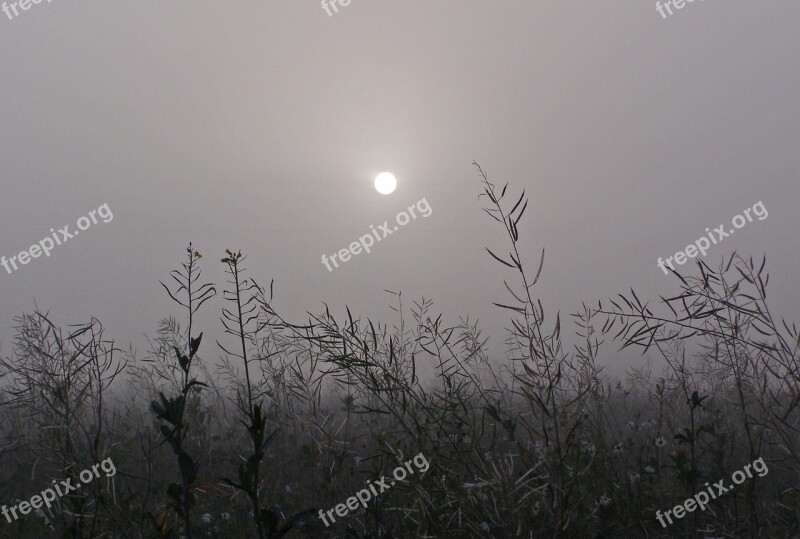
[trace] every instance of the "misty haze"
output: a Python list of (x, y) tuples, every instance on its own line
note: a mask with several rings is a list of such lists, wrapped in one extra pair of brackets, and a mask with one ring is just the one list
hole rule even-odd
[(312, 0), (123, 2), (82, 3), (65, 0), (0, 0), (0, 298), (0, 538), (130, 539), (733, 538), (800, 538), (800, 249), (800, 56), (800, 4), (793, 1), (649, 0), (620, 2)]

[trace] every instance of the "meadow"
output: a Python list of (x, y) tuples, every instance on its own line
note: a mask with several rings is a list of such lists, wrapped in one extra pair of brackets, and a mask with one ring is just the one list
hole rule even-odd
[[(383, 538), (800, 537), (800, 333), (794, 323), (774, 318), (767, 299), (767, 261), (730, 254), (715, 268), (701, 260), (683, 273), (669, 272), (681, 288), (677, 296), (652, 298), (630, 289), (568, 315), (546, 312), (535, 292), (548, 281), (541, 269), (545, 254), (518, 251), (527, 201), (524, 193), (492, 182), (478, 166), (486, 222), (497, 230), (497, 243), (487, 248), (509, 293), (494, 305), (509, 314), (504, 358), (490, 357), (486, 337), (475, 322), (436, 311), (431, 300), (409, 301), (398, 292), (387, 321), (366, 320), (341, 307), (309, 314), (305, 320), (287, 320), (281, 313), (272, 284), (257, 282), (242, 253), (231, 249), (220, 259), (191, 244), (162, 285), (175, 304), (175, 314), (162, 320), (145, 353), (135, 353), (107, 336), (100, 321), (60, 324), (41, 310), (18, 316), (12, 352), (0, 360), (0, 403), (3, 415), (0, 445), (0, 503), (10, 506), (109, 457), (118, 470), (12, 523), (0, 518), (0, 538)], [(421, 452), (431, 465), (326, 527), (318, 517)], [(770, 472), (752, 477), (665, 528), (655, 514), (668, 510), (761, 457)], [(632, 368), (624, 380), (607, 379), (598, 363), (623, 347), (658, 357), (664, 369)], [(201, 274), (205, 263), (225, 265), (228, 281), (208, 284)], [(200, 309), (219, 309), (219, 325), (199, 327)]]

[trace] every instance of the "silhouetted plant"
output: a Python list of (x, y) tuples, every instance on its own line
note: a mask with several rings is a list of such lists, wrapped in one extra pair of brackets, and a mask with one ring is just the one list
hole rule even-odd
[[(632, 291), (610, 302), (613, 307), (598, 306), (597, 312), (608, 317), (602, 332), (607, 333), (618, 327), (615, 337), (623, 342), (623, 347), (637, 346), (644, 352), (654, 348), (664, 357), (681, 385), (690, 410), (690, 428), (675, 437), (679, 442), (692, 445), (692, 464), (688, 470), (691, 490), (697, 487), (698, 473), (694, 457), (694, 448), (699, 432), (717, 433), (710, 425), (695, 426), (695, 414), (707, 396), (700, 397), (697, 389), (691, 392), (686, 381), (690, 375), (684, 362), (677, 362), (668, 351), (671, 344), (694, 338), (700, 342), (701, 357), (718, 378), (732, 381), (730, 389), (738, 408), (742, 440), (748, 449), (748, 458), (755, 461), (767, 445), (778, 445), (791, 460), (787, 463), (796, 474), (800, 467), (797, 448), (800, 413), (800, 331), (794, 326), (774, 318), (767, 302), (769, 275), (765, 273), (766, 256), (757, 267), (752, 257), (748, 261), (734, 253), (715, 270), (703, 260), (697, 260), (698, 276), (686, 276), (672, 270), (679, 283), (681, 293), (669, 298), (660, 297), (663, 312), (655, 312)], [(757, 479), (753, 478), (747, 486), (749, 533), (761, 533), (756, 496)], [(727, 475), (740, 466), (718, 471)]]
[[(104, 330), (99, 321), (93, 318), (89, 323), (73, 327), (68, 333), (53, 323), (46, 314), (37, 311), (17, 318), (16, 359), (12, 361), (0, 357), (0, 376), (8, 376), (10, 384), (6, 388), (7, 399), (3, 403), (4, 407), (21, 411), (35, 427), (31, 434), (20, 440), (25, 448), (42, 457), (63, 477), (74, 476), (86, 467), (103, 459), (109, 449), (104, 416), (106, 412), (105, 393), (125, 367), (125, 362), (115, 358), (116, 346), (103, 337)], [(85, 533), (94, 534), (98, 525), (99, 511), (105, 504), (103, 484), (99, 481), (78, 492), (64, 496), (61, 510), (56, 509), (49, 521), (53, 528), (65, 537), (83, 537)]]
[[(401, 292), (392, 292), (393, 321), (362, 319), (345, 307), (311, 314), (295, 325), (279, 314), (273, 294), (246, 277), (242, 254), (227, 251), (221, 365), (199, 360), (202, 333), (195, 336), (196, 310), (217, 292), (211, 284), (201, 285), (197, 252), (189, 245), (187, 262), (175, 273), (168, 293), (188, 314), (188, 326), (171, 317), (162, 320), (143, 362), (130, 355), (131, 385), (107, 391), (119, 361), (97, 322), (62, 331), (37, 313), (20, 319), (13, 357), (0, 358), (4, 419), (0, 424), (0, 502), (10, 505), (41, 490), (48, 481), (112, 451), (120, 474), (61, 500), (53, 509), (2, 528), (18, 539), (46, 537), (52, 525), (63, 536), (144, 539), (154, 536), (153, 523), (162, 537), (356, 538), (401, 537), (481, 538), (618, 537), (794, 537), (800, 529), (800, 367), (797, 354), (800, 336), (794, 324), (775, 321), (767, 307), (765, 265), (731, 256), (717, 271), (700, 264), (698, 277), (677, 276), (681, 291), (651, 307), (633, 292), (573, 314), (576, 332), (563, 332), (559, 313), (549, 318), (537, 294), (544, 250), (531, 271), (521, 241), (535, 205), (507, 185), (497, 189), (479, 167), (486, 212), (502, 227), (506, 248), (490, 246), (489, 255), (509, 277), (502, 279), (511, 297), (496, 304), (510, 315), (504, 362), (495, 356), (477, 322), (440, 313), (428, 297), (410, 303)], [(756, 477), (664, 530), (654, 516), (751, 461), (762, 455), (771, 468), (768, 480)], [(306, 506), (332, 508), (420, 451), (430, 463), (429, 471), (411, 476), (327, 528)], [(630, 369), (625, 381), (604, 380), (597, 365), (603, 335), (653, 354), (663, 366), (646, 362)], [(229, 477), (217, 483), (200, 483), (199, 469), (204, 477)], [(156, 451), (159, 440), (172, 451)]]
[(189, 344), (187, 355), (176, 345), (174, 349), (176, 361), (182, 375), (182, 382), (179, 394), (168, 398), (160, 392), (160, 401), (152, 401), (151, 409), (162, 422), (160, 430), (165, 442), (169, 443), (177, 458), (180, 481), (171, 483), (167, 489), (168, 502), (156, 519), (156, 525), (159, 532), (169, 537), (176, 536), (174, 531), (168, 526), (167, 519), (170, 511), (174, 511), (183, 521), (185, 534), (189, 539), (193, 538), (191, 511), (195, 504), (196, 492), (201, 490), (204, 486), (197, 483), (198, 473), (200, 466), (185, 449), (184, 445), (189, 427), (185, 422), (186, 405), (191, 392), (207, 385), (192, 377), (192, 366), (202, 340), (203, 332), (192, 338), (195, 315), (204, 303), (216, 294), (216, 290), (213, 285), (206, 283), (197, 285), (202, 273), (197, 264), (202, 255), (193, 249), (190, 242), (187, 252), (187, 262), (183, 263), (181, 269), (172, 271), (170, 275), (178, 286), (173, 290), (161, 282), (171, 299), (186, 309), (188, 320), (187, 340)]
[[(548, 494), (547, 505), (553, 519), (551, 528), (554, 532), (575, 519), (578, 510), (573, 494), (577, 484), (577, 477), (571, 477), (566, 466), (568, 459), (573, 458), (578, 450), (578, 435), (587, 415), (580, 410), (586, 406), (585, 399), (595, 391), (599, 384), (595, 359), (600, 343), (594, 335), (591, 310), (585, 308), (583, 313), (575, 315), (579, 328), (578, 335), (586, 344), (577, 347), (574, 354), (570, 355), (563, 350), (561, 339), (561, 319), (557, 312), (552, 331), (548, 334), (544, 328), (546, 319), (543, 304), (532, 295), (531, 289), (538, 283), (544, 264), (544, 248), (541, 253), (535, 276), (530, 278), (519, 249), (520, 229), (519, 224), (528, 206), (524, 190), (509, 210), (505, 200), (508, 182), (499, 191), (478, 164), (474, 163), (481, 177), (484, 191), (480, 196), (488, 198), (489, 202), (483, 209), (495, 221), (501, 224), (510, 242), (510, 250), (507, 256), (501, 256), (487, 248), (487, 252), (498, 262), (516, 274), (519, 283), (514, 286), (503, 280), (511, 299), (495, 305), (512, 313), (507, 344), (513, 355), (512, 360), (522, 367), (522, 372), (514, 374), (514, 379), (521, 384), (520, 390), (525, 396), (534, 413), (535, 422), (518, 420), (529, 432), (542, 439), (546, 447), (553, 447), (552, 480), (545, 483)], [(506, 427), (512, 429), (515, 420)]]
[[(259, 320), (260, 307), (269, 302), (264, 296), (264, 290), (254, 281), (244, 276), (245, 269), (243, 265), (245, 258), (240, 252), (226, 251), (227, 256), (221, 260), (226, 266), (229, 287), (223, 293), (224, 299), (231, 305), (231, 309), (223, 308), (221, 320), (227, 334), (234, 336), (238, 342), (239, 350), (232, 350), (217, 341), (221, 349), (229, 356), (242, 361), (245, 377), (243, 387), (236, 386), (236, 407), (244, 418), (241, 422), (246, 428), (251, 444), (251, 453), (239, 464), (237, 482), (225, 477), (227, 484), (245, 493), (252, 504), (253, 514), (259, 539), (276, 539), (284, 536), (313, 510), (306, 511), (293, 515), (284, 522), (280, 515), (272, 509), (263, 507), (261, 492), (261, 475), (260, 468), (265, 452), (276, 437), (277, 429), (267, 436), (266, 425), (267, 418), (262, 410), (261, 393), (256, 390), (251, 375), (251, 362), (256, 361), (269, 361), (269, 357), (251, 357), (251, 350), (259, 351), (259, 331), (266, 325)], [(226, 363), (230, 365), (230, 359), (226, 358)]]

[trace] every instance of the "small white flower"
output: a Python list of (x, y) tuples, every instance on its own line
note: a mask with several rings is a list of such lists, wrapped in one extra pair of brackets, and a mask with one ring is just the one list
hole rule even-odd
[(651, 474), (655, 473), (655, 471), (654, 467), (648, 465), (644, 467), (644, 471)]
[(231, 516), (229, 513), (225, 512), (223, 512), (220, 516), (222, 520), (228, 520), (232, 517)]
[(604, 493), (598, 501), (599, 505), (602, 506), (606, 506), (610, 505), (611, 501), (611, 499)]
[(623, 450), (623, 446), (621, 442), (620, 442), (616, 444), (615, 445), (613, 449), (613, 453), (617, 454), (622, 453)]
[(207, 513), (200, 515), (200, 519), (201, 523), (206, 524), (210, 524), (212, 521), (212, 516)]
[(658, 447), (662, 447), (666, 445), (666, 441), (664, 437), (662, 436), (658, 436), (655, 440), (655, 445)]
[(591, 455), (595, 454), (596, 450), (595, 446), (590, 442), (584, 439), (581, 443), (584, 450), (585, 451)]
[(490, 525), (488, 524), (489, 523), (485, 521), (481, 523), (480, 526), (483, 531), (489, 531), (490, 529)]
[(630, 420), (629, 420), (626, 425), (628, 429), (634, 429), (636, 428), (636, 424), (634, 421)]

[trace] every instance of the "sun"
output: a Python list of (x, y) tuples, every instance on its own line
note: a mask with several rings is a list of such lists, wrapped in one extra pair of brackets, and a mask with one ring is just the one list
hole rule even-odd
[(382, 194), (386, 195), (390, 194), (395, 191), (397, 185), (397, 181), (395, 177), (392, 173), (388, 172), (381, 172), (375, 179), (374, 184), (377, 191)]

